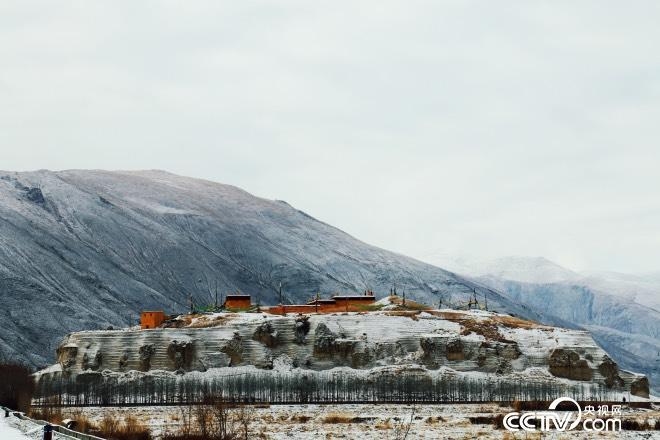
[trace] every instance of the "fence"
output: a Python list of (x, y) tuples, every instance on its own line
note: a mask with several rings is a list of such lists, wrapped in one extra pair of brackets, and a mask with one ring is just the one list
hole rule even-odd
[(82, 433), (72, 430), (60, 425), (54, 425), (42, 420), (33, 419), (27, 416), (23, 413), (14, 411), (4, 407), (0, 407), (3, 413), (6, 411), (8, 411), (14, 416), (22, 420), (26, 420), (32, 423), (37, 425), (44, 426), (49, 424), (53, 427), (53, 431), (57, 432), (63, 435), (70, 437), (74, 439), (83, 440), (105, 440), (103, 438), (87, 434)]

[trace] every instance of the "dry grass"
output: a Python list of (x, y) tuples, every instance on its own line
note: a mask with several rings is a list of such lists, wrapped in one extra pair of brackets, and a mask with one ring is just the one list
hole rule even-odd
[(467, 335), (474, 333), (481, 335), (488, 340), (506, 343), (512, 343), (515, 341), (508, 340), (500, 333), (496, 322), (490, 319), (479, 321), (470, 319), (466, 319), (461, 322), (463, 328), (461, 331), (461, 335)]
[(432, 310), (428, 312), (433, 315), (449, 321), (455, 322), (459, 322), (459, 323), (467, 318), (467, 312), (453, 311), (449, 312), (445, 311), (440, 311)]
[(417, 315), (421, 312), (417, 311), (409, 311), (397, 310), (395, 311), (387, 311), (386, 310), (385, 315), (390, 316), (399, 316), (408, 317), (412, 319), (417, 319)]
[(403, 297), (393, 295), (388, 298), (391, 303), (396, 305), (400, 307), (404, 310), (408, 310), (421, 311), (431, 310), (431, 307), (424, 304), (413, 301), (407, 298), (404, 306), (403, 301)]
[(375, 427), (376, 429), (381, 430), (388, 430), (388, 431), (393, 429), (393, 426), (391, 422), (391, 419), (386, 419), (386, 420), (376, 424)]
[(63, 419), (64, 419), (61, 407), (51, 406), (45, 406), (41, 407), (31, 407), (28, 413), (29, 417), (39, 420), (43, 420), (49, 422), (53, 424), (61, 424)]
[(144, 423), (140, 421), (134, 416), (129, 414), (121, 422), (117, 415), (113, 413), (107, 413), (103, 418), (99, 424), (98, 431), (92, 433), (109, 440), (152, 440), (150, 429)]
[(530, 329), (535, 328), (551, 330), (552, 327), (545, 326), (533, 321), (510, 316), (493, 316), (491, 319), (504, 326), (511, 328), (519, 328)]
[(323, 417), (322, 422), (328, 424), (353, 423), (355, 417), (347, 413), (333, 412), (335, 413), (330, 413)]
[(302, 415), (296, 414), (298, 415), (292, 415), (290, 419), (292, 422), (304, 424), (313, 419), (313, 417), (311, 416), (306, 415)]
[[(186, 316), (187, 322), (188, 320), (186, 327), (193, 328), (207, 328), (223, 326), (233, 319), (233, 316), (228, 315), (222, 316), (214, 316), (202, 315), (196, 314), (198, 315), (190, 315), (192, 316), (189, 320)], [(198, 318), (193, 321), (193, 318)]]
[(119, 430), (120, 421), (116, 414), (112, 413), (105, 413), (99, 424), (99, 430), (108, 435), (115, 432)]
[[(487, 322), (490, 324), (500, 325), (511, 328), (519, 328), (530, 329), (535, 328), (551, 330), (553, 328), (540, 324), (537, 322), (506, 315), (494, 315), (485, 320), (481, 320), (481, 322)], [(434, 311), (428, 311), (433, 315), (454, 322), (461, 324), (464, 324), (466, 321), (479, 322), (469, 315), (467, 311)]]
[(90, 420), (88, 416), (84, 414), (82, 410), (78, 409), (67, 413), (62, 417), (65, 419), (70, 419), (75, 421), (76, 425), (73, 429), (76, 431), (84, 433), (91, 433), (98, 432), (98, 428), (96, 424)]

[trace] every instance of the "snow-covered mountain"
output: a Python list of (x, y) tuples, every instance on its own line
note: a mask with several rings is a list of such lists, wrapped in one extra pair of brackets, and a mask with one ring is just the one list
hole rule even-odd
[(432, 260), (501, 292), (515, 302), (526, 305), (538, 311), (543, 310), (550, 314), (590, 330), (595, 340), (623, 367), (646, 373), (657, 391), (660, 380), (660, 308), (660, 284), (654, 284), (654, 274), (629, 275), (606, 272), (576, 273), (544, 258), (532, 257), (508, 257), (491, 260), (474, 259), (464, 256), (452, 258), (446, 255), (440, 255)]
[(616, 272), (600, 271), (590, 271), (588, 272), (580, 272), (583, 276), (583, 282), (597, 290), (604, 291), (656, 309), (660, 311), (660, 273), (625, 274)]
[(453, 256), (442, 253), (432, 255), (429, 261), (451, 271), (472, 276), (493, 276), (509, 280), (531, 283), (547, 283), (571, 281), (576, 281), (583, 278), (580, 274), (565, 268), (543, 257), (510, 256), (492, 259), (464, 256)]
[(155, 171), (129, 172), (87, 171), (0, 172), (0, 355), (26, 360), (38, 366), (50, 363), (59, 339), (71, 331), (123, 326), (135, 321), (141, 309), (187, 310), (189, 295), (198, 304), (211, 304), (216, 290), (221, 294), (237, 290), (251, 294), (264, 305), (278, 302), (278, 286), (282, 283), (285, 302), (301, 302), (318, 293), (359, 292), (369, 288), (382, 295), (394, 286), (407, 291), (409, 298), (436, 305), (440, 296), (450, 296), (454, 301), (465, 300), (475, 288), (481, 298), (487, 292), (491, 308), (536, 320), (571, 325), (521, 305), (473, 281), (419, 261), (369, 245), (282, 202), (259, 198), (232, 186)]

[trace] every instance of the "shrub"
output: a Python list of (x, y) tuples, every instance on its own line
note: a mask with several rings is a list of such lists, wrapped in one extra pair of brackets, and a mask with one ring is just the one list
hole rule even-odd
[(0, 376), (3, 380), (0, 380), (0, 405), (22, 412), (28, 412), (29, 410), (33, 394), (35, 389), (35, 385), (30, 367), (24, 365), (19, 363), (9, 362), (2, 362), (0, 365)]
[(30, 408), (28, 413), (30, 417), (34, 419), (47, 421), (53, 424), (61, 424), (63, 418), (62, 411), (61, 407), (53, 405), (48, 404), (40, 407), (34, 407)]
[(76, 423), (74, 430), (83, 433), (88, 433), (92, 434), (99, 431), (97, 426), (90, 420), (88, 416), (84, 414), (81, 410), (76, 410), (65, 414), (61, 417), (64, 419), (73, 419)]
[(251, 434), (250, 427), (253, 421), (255, 413), (254, 408), (246, 406), (232, 407), (222, 402), (216, 402), (182, 408), (179, 418), (180, 422), (179, 427), (175, 432), (167, 432), (162, 435), (162, 440), (234, 440), (255, 438)]
[(105, 438), (108, 440), (151, 440), (152, 438), (149, 428), (132, 415), (127, 415), (121, 423), (115, 414), (106, 414), (101, 421), (98, 432), (94, 434)]
[(322, 418), (323, 423), (329, 424), (352, 423), (354, 422), (355, 417), (348, 414), (342, 413), (330, 413)]

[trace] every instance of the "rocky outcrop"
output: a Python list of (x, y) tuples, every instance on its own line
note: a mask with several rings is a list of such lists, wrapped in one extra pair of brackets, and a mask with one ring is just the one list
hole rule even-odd
[(229, 365), (231, 366), (240, 364), (242, 360), (243, 356), (243, 345), (242, 338), (239, 332), (234, 332), (233, 336), (221, 349), (222, 352), (228, 355), (231, 361)]
[(151, 367), (151, 359), (155, 352), (155, 348), (153, 344), (149, 344), (139, 347), (139, 363), (140, 371), (149, 371)]
[(549, 358), (549, 371), (555, 376), (574, 380), (587, 381), (591, 380), (593, 376), (593, 372), (586, 359), (581, 359), (579, 354), (574, 350), (558, 348), (553, 350)]
[(636, 396), (645, 398), (649, 398), (649, 383), (648, 378), (644, 377), (639, 377), (632, 381), (630, 387), (630, 393)]
[(460, 339), (454, 339), (449, 342), (446, 347), (446, 356), (447, 360), (464, 360), (465, 358), (464, 348), (463, 344)]
[(301, 344), (305, 342), (305, 339), (310, 329), (309, 316), (305, 315), (302, 315), (296, 318), (295, 327), (295, 335), (296, 343)]
[(273, 348), (277, 345), (278, 341), (278, 332), (274, 329), (268, 320), (257, 327), (253, 335), (253, 339), (260, 342), (266, 346), (266, 347)]
[(338, 336), (329, 329), (325, 323), (322, 322), (317, 325), (314, 335), (315, 336), (314, 347), (314, 354), (318, 356), (330, 356), (335, 353), (335, 342)]
[(617, 364), (610, 359), (609, 356), (604, 356), (602, 362), (598, 367), (598, 372), (603, 376), (605, 384), (609, 389), (614, 387), (619, 388), (624, 386), (624, 382), (619, 374), (619, 370)]
[[(596, 345), (587, 332), (549, 327), (486, 312), (419, 313), (403, 316), (390, 315), (387, 311), (363, 314), (345, 313), (332, 315), (286, 316), (229, 313), (209, 316), (208, 322), (215, 322), (216, 326), (196, 328), (180, 324), (176, 327), (144, 330), (113, 330), (73, 333), (66, 338), (58, 349), (58, 359), (62, 371), (69, 375), (113, 372), (125, 374), (134, 371), (160, 370), (180, 374), (218, 369), (231, 370), (235, 367), (248, 367), (266, 370), (298, 368), (304, 370), (325, 371), (340, 367), (364, 371), (386, 367), (400, 367), (406, 371), (447, 371), (457, 374), (477, 372), (499, 378), (512, 375), (522, 379), (530, 368), (548, 380), (566, 379), (580, 383), (595, 383), (614, 391), (631, 391), (641, 396), (648, 393), (648, 379), (619, 369), (606, 353)], [(473, 320), (479, 323), (464, 324)]]
[(174, 340), (168, 345), (167, 352), (168, 356), (175, 370), (189, 370), (192, 364), (193, 350), (193, 344), (189, 341), (180, 341)]
[(102, 361), (102, 353), (97, 351), (96, 353), (90, 355), (90, 353), (84, 353), (82, 361), (82, 366), (83, 370), (91, 370), (96, 371), (101, 367)]
[(25, 197), (30, 201), (41, 205), (45, 204), (45, 199), (42, 192), (40, 188), (26, 188), (25, 191)]
[(67, 370), (75, 365), (78, 352), (78, 347), (75, 345), (60, 345), (57, 350), (57, 358), (63, 369)]
[(128, 353), (123, 353), (120, 358), (118, 364), (118, 370), (121, 372), (127, 371), (126, 370), (128, 363)]

